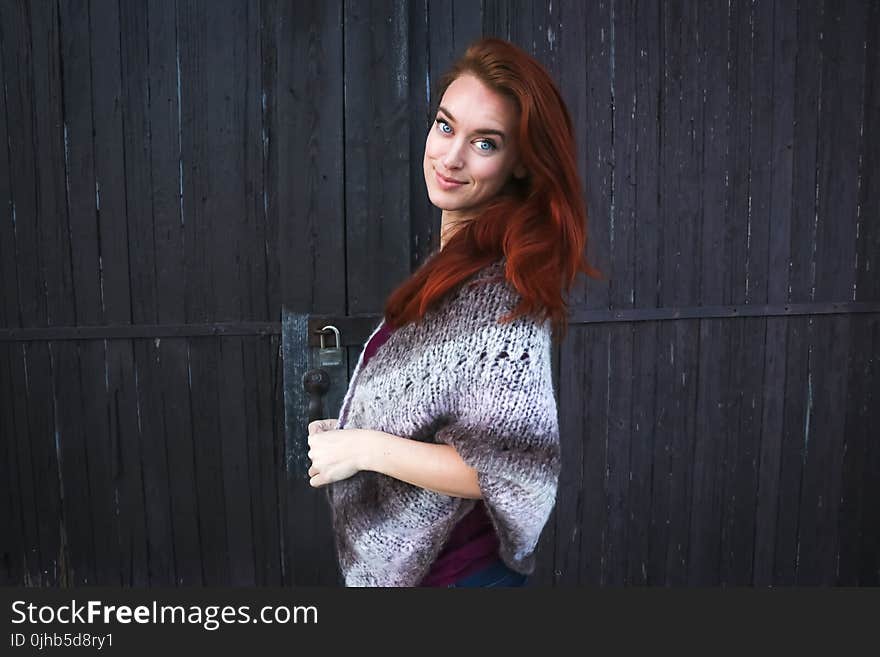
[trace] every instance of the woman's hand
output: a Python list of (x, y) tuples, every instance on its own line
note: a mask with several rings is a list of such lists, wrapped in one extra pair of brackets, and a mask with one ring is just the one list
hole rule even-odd
[(307, 455), (311, 461), (311, 466), (308, 471), (311, 487), (318, 487), (349, 478), (363, 469), (362, 462), (367, 446), (369, 431), (357, 429), (336, 430), (338, 419), (325, 419), (311, 422), (308, 427), (309, 433), (308, 442), (310, 449)]

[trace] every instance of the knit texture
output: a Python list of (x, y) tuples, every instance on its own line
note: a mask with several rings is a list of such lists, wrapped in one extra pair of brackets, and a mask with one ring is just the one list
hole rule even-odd
[[(527, 575), (534, 571), (534, 550), (556, 500), (560, 463), (557, 406), (552, 383), (550, 322), (524, 316), (504, 325), (497, 321), (515, 308), (520, 295), (504, 277), (504, 258), (480, 270), (420, 321), (398, 328), (364, 367), (362, 351), (339, 412), (338, 429), (371, 429), (414, 440), (453, 445), (466, 463), (477, 471), (482, 496), (500, 542), (499, 555), (511, 569)], [(416, 586), (426, 575), (456, 523), (474, 507), (476, 500), (454, 497), (430, 491), (375, 472), (363, 471), (327, 487), (339, 565), (347, 586)], [(384, 325), (383, 318), (372, 335)]]

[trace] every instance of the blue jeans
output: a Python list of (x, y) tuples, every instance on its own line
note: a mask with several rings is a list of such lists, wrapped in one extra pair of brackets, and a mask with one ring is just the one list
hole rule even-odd
[(448, 588), (465, 587), (521, 587), (525, 585), (528, 576), (519, 573), (511, 569), (500, 559), (487, 567), (475, 573), (469, 575), (453, 583), (448, 585)]

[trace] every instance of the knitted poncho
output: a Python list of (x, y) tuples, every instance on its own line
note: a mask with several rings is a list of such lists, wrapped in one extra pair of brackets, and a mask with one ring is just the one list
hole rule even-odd
[[(478, 272), (418, 322), (399, 327), (364, 367), (362, 351), (342, 403), (337, 427), (371, 429), (414, 440), (453, 445), (463, 460), (477, 471), (482, 496), (500, 542), (499, 555), (510, 568), (527, 575), (534, 571), (534, 549), (555, 503), (560, 466), (557, 409), (552, 381), (550, 321), (524, 317), (503, 325), (496, 320), (513, 310), (520, 296), (504, 276), (504, 258)], [(327, 486), (339, 565), (347, 586), (416, 586), (429, 570), (456, 523), (475, 506), (476, 500), (454, 497), (424, 489), (373, 471), (363, 471)], [(383, 326), (384, 318), (372, 333)]]

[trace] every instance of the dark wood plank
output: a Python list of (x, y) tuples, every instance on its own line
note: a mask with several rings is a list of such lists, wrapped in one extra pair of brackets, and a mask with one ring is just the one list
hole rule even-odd
[[(282, 304), (289, 312), (345, 314), (347, 309), (345, 234), (344, 103), (343, 32), (345, 17), (342, 1), (292, 6), (288, 3), (279, 3), (272, 8), (274, 32), (265, 36), (273, 41), (277, 67), (275, 113), (271, 128), (276, 149), (270, 152), (269, 188), (277, 197), (278, 233)], [(285, 478), (282, 499), (284, 555), (282, 576), (285, 584), (318, 583), (338, 584), (331, 530), (326, 500), (285, 463)], [(285, 397), (301, 392), (301, 381), (285, 382)], [(320, 146), (314, 141), (314, 135), (321, 135)]]
[[(587, 136), (585, 158), (578, 163), (584, 181), (587, 206), (592, 218), (591, 239), (586, 251), (593, 263), (607, 273), (611, 257), (609, 220), (612, 204), (610, 178), (612, 167), (611, 115), (608, 111), (612, 98), (610, 76), (611, 46), (603, 34), (610, 22), (610, 7), (586, 2), (582, 22), (576, 23), (582, 44), (583, 60), (574, 60), (580, 64), (578, 78), (574, 77), (574, 68), (561, 63), (558, 72), (560, 84), (569, 86), (569, 96), (565, 97), (574, 122)], [(582, 365), (586, 370), (586, 387), (581, 391), (584, 401), (575, 412), (584, 414), (582, 431), (578, 434), (583, 442), (583, 474), (579, 492), (583, 496), (578, 519), (581, 551), (577, 580), (579, 584), (600, 585), (603, 577), (604, 544), (609, 512), (606, 485), (608, 439), (607, 410), (608, 382), (608, 328), (596, 325), (586, 328)], [(535, 53), (537, 18), (530, 8), (522, 6), (510, 16), (511, 39), (528, 52)], [(609, 304), (609, 289), (606, 281), (589, 281), (589, 293), (581, 288), (572, 289), (572, 304), (586, 298), (586, 307), (607, 308)], [(584, 67), (591, 84), (585, 87), (581, 84)], [(572, 83), (576, 78), (579, 82), (574, 89)], [(571, 31), (568, 38), (577, 36)]]
[[(91, 70), (90, 12), (86, 2), (59, 3), (60, 54), (64, 117), (66, 205), (73, 281), (75, 322), (93, 326), (103, 322), (101, 268), (97, 218), (99, 194), (95, 168), (93, 88)], [(67, 529), (74, 558), (75, 581), (92, 585), (98, 580), (97, 541), (106, 548), (106, 535), (93, 527), (96, 518), (103, 530), (112, 525), (109, 488), (93, 480), (90, 456), (96, 459), (96, 470), (100, 470), (100, 453), (107, 433), (89, 431), (98, 408), (89, 405), (100, 392), (91, 385), (100, 382), (104, 368), (102, 343), (57, 342), (59, 357), (56, 363), (56, 395), (62, 406), (59, 417), (65, 418), (63, 431), (68, 436), (64, 448), (64, 481), (69, 490), (81, 490), (81, 494), (67, 496), (65, 512)], [(71, 529), (78, 528), (79, 537), (74, 537)]]
[[(635, 172), (639, 139), (636, 113), (626, 110), (639, 95), (639, 69), (637, 24), (628, 12), (632, 7), (622, 7), (613, 11), (609, 19), (612, 48), (610, 63), (614, 72), (610, 79), (615, 135), (612, 144), (613, 173), (611, 183), (613, 222), (610, 233), (610, 269), (607, 273), (614, 282), (609, 290), (611, 308), (633, 308), (636, 283), (636, 261), (639, 194), (637, 186), (629, 181), (630, 172)], [(603, 584), (618, 586), (630, 583), (631, 572), (628, 566), (632, 506), (630, 494), (634, 478), (644, 476), (640, 468), (634, 473), (632, 456), (634, 431), (633, 422), (634, 344), (639, 326), (613, 325), (609, 329), (608, 470), (608, 526), (604, 551)], [(547, 37), (537, 42), (547, 49), (547, 56), (554, 62), (566, 59), (566, 50), (560, 53), (557, 33), (559, 16), (551, 14), (538, 23), (547, 27), (541, 33)]]
[[(807, 384), (808, 362), (808, 335), (811, 319), (787, 319), (786, 334), (785, 380), (781, 447), (778, 480), (778, 510), (773, 562), (773, 585), (786, 586), (795, 586), (797, 576), (798, 534), (798, 517), (803, 467), (803, 450), (805, 438), (805, 414), (809, 411), (810, 393)], [(795, 234), (793, 230), (793, 254), (801, 246), (794, 241)], [(793, 217), (793, 224), (797, 217), (796, 212)]]
[(3, 536), (0, 540), (0, 586), (22, 586), (27, 573), (26, 566), (27, 552), (30, 548), (26, 541), (24, 512), (31, 512), (31, 502), (32, 492), (23, 485), (24, 478), (20, 476), (21, 467), (18, 450), (18, 434), (25, 434), (24, 428), (16, 428), (14, 411), (16, 383), (12, 378), (13, 372), (10, 366), (10, 356), (20, 348), (16, 345), (0, 345), (0, 397), (3, 401), (3, 411), (0, 415), (0, 477), (0, 524), (4, 529)]
[[(278, 41), (278, 30), (279, 7), (278, 0), (261, 0), (259, 42), (261, 64), (259, 121), (260, 129), (260, 159), (262, 188), (257, 191), (256, 206), (256, 218), (263, 223), (264, 283), (267, 318), (276, 322), (280, 320), (284, 281), (281, 271), (283, 259), (279, 241), (284, 222), (280, 222), (279, 203), (280, 188), (287, 188), (288, 179), (283, 179), (283, 184), (279, 184), (279, 163), (279, 137), (289, 132), (280, 129), (283, 116), (278, 114), (283, 95), (287, 96), (284, 86), (279, 86), (279, 72), (283, 62), (279, 62), (279, 51), (284, 49)], [(341, 163), (337, 161), (336, 166), (341, 167)]]
[[(46, 497), (41, 522), (53, 526), (51, 544), (57, 531), (59, 544), (47, 557), (51, 559), (51, 566), (44, 562), (44, 576), (54, 584), (74, 584), (78, 572), (89, 575), (87, 538), (89, 534), (87, 507), (74, 497), (84, 490), (79, 474), (82, 461), (82, 435), (77, 425), (79, 404), (67, 392), (78, 378), (75, 348), (59, 343), (53, 350), (52, 343), (34, 351), (35, 360), (43, 361), (33, 369), (40, 374), (35, 376), (34, 405), (28, 409), (45, 417), (40, 420), (33, 414), (35, 432), (30, 438), (40, 443), (39, 476), (50, 488), (40, 490)], [(35, 5), (30, 8), (31, 63), (34, 74), (32, 87), (34, 108), (32, 120), (37, 137), (34, 144), (38, 196), (36, 218), (48, 321), (49, 325), (69, 325), (76, 322), (65, 184), (65, 143), (63, 105), (61, 90), (59, 18), (56, 5)]]
[(168, 444), (174, 442), (176, 436), (168, 434), (165, 424), (162, 371), (162, 341), (158, 339), (133, 340), (135, 360), (135, 380), (137, 400), (137, 438), (140, 448), (142, 483), (144, 493), (150, 587), (174, 586), (176, 582), (174, 558), (174, 531), (171, 514), (175, 502), (171, 494), (171, 479), (178, 475), (169, 469)]
[[(855, 280), (854, 276), (858, 191), (858, 160), (854, 155), (859, 151), (865, 57), (866, 6), (860, 2), (826, 6), (823, 17), (820, 65), (821, 98), (816, 173), (816, 236), (811, 298), (821, 301), (851, 297)], [(836, 583), (838, 551), (838, 515), (841, 491), (841, 469), (844, 449), (849, 339), (849, 317), (831, 316), (815, 320), (815, 341), (811, 346), (811, 378), (814, 402), (810, 420), (800, 514), (801, 549), (799, 554), (798, 583), (829, 585)]]
[(757, 490), (760, 423), (762, 416), (761, 379), (763, 359), (764, 331), (762, 319), (744, 318), (735, 323), (730, 333), (731, 369), (726, 372), (729, 384), (727, 397), (730, 408), (729, 422), (730, 430), (725, 446), (723, 480), (724, 491), (721, 535), (720, 582), (725, 586), (746, 586), (751, 583), (754, 539), (754, 516)]
[[(16, 101), (7, 99), (5, 92), (0, 99), (0, 139), (6, 148), (0, 149), (0, 206), (7, 209), (0, 224), (0, 328), (20, 327), (21, 321), (19, 310), (18, 271), (19, 264), (16, 251), (17, 245), (15, 233), (16, 211), (16, 196), (20, 195), (19, 191), (13, 187), (13, 173), (11, 169), (13, 155), (9, 133), (7, 104)], [(8, 80), (5, 61), (5, 53), (0, 49), (0, 78), (6, 86)], [(9, 26), (0, 26), (0, 41), (3, 40), (4, 27), (8, 30)], [(4, 15), (0, 13), (0, 20), (6, 19)], [(12, 125), (13, 131), (17, 131), (17, 125)]]
[(54, 423), (52, 379), (49, 344), (27, 346), (23, 351), (23, 371), (20, 380), (25, 382), (25, 394), (28, 432), (20, 437), (29, 445), (24, 455), (30, 462), (33, 475), (33, 488), (36, 499), (36, 512), (40, 565), (35, 578), (26, 580), (36, 586), (58, 586), (67, 581), (68, 563), (67, 546), (63, 528), (63, 508), (61, 494), (60, 468)]
[[(632, 303), (637, 308), (658, 306), (657, 285), (659, 274), (659, 253), (657, 248), (660, 225), (657, 219), (656, 199), (660, 191), (660, 181), (656, 174), (660, 161), (659, 145), (657, 140), (661, 70), (656, 63), (662, 56), (661, 36), (658, 29), (660, 5), (652, 4), (632, 11), (634, 19), (634, 32), (639, 41), (635, 66), (636, 87), (635, 109), (631, 108), (632, 99), (620, 100), (621, 105), (630, 109), (618, 113), (629, 115), (634, 111), (634, 137), (639, 158), (638, 165), (621, 177), (635, 190), (633, 230), (635, 234)], [(629, 490), (627, 577), (630, 584), (643, 586), (649, 584), (649, 561), (653, 531), (651, 525), (653, 456), (658, 435), (655, 424), (655, 409), (657, 389), (657, 353), (659, 322), (648, 322), (637, 326), (633, 349), (631, 480)], [(583, 153), (592, 136), (578, 130), (579, 152)], [(588, 235), (592, 236), (592, 225), (598, 219), (589, 204)], [(565, 40), (566, 31), (562, 29), (560, 45), (566, 52), (576, 44)], [(563, 10), (562, 19), (567, 24), (569, 19), (567, 11)]]
[[(695, 94), (690, 91), (691, 81), (697, 79), (695, 50), (697, 25), (695, 8), (669, 4), (661, 13), (663, 78), (660, 105), (661, 136), (659, 212), (664, 225), (658, 246), (660, 253), (660, 303), (665, 306), (694, 304), (699, 297), (699, 280), (689, 263), (697, 262), (700, 240), (700, 181), (699, 142), (694, 140), (694, 133), (701, 131), (701, 113), (695, 105)], [(687, 578), (687, 544), (691, 499), (691, 465), (693, 458), (698, 322), (684, 321), (660, 326), (658, 350), (663, 365), (658, 372), (658, 434), (663, 444), (662, 468), (664, 480), (655, 477), (663, 501), (658, 505), (655, 496), (655, 523), (666, 523), (656, 537), (667, 545), (657, 545), (652, 558), (656, 568), (663, 568), (662, 581), (668, 585), (683, 584)]]
[(88, 476), (87, 448), (84, 427), (82, 387), (77, 343), (48, 343), (52, 382), (52, 402), (48, 410), (52, 411), (54, 422), (54, 439), (59, 468), (59, 491), (62, 515), (56, 521), (60, 523), (65, 557), (68, 561), (60, 580), (70, 585), (86, 585), (95, 583), (94, 538), (91, 512), (92, 502)]
[(880, 141), (880, 5), (868, 2), (869, 10), (867, 21), (865, 73), (863, 106), (860, 127), (861, 141), (859, 152), (860, 169), (859, 176), (861, 182), (858, 195), (859, 241), (857, 246), (856, 285), (853, 298), (859, 301), (880, 299), (880, 223), (870, 218), (880, 216), (880, 153), (875, 145)]
[(880, 351), (880, 318), (874, 316), (870, 322), (873, 333), (873, 340), (871, 352), (870, 369), (865, 373), (866, 387), (870, 392), (866, 403), (870, 414), (867, 421), (867, 427), (875, 430), (874, 439), (869, 441), (862, 476), (862, 510), (860, 528), (860, 550), (858, 583), (862, 586), (878, 586), (880, 582), (880, 524), (876, 520), (876, 510), (880, 504), (880, 479), (877, 475), (880, 470), (880, 445), (876, 439), (876, 427), (880, 425), (880, 360), (877, 356)]
[(201, 513), (195, 452), (196, 437), (192, 428), (192, 408), (190, 378), (189, 341), (185, 339), (163, 339), (156, 342), (155, 352), (158, 359), (155, 384), (160, 395), (164, 438), (170, 476), (168, 483), (173, 545), (175, 586), (204, 585), (203, 550), (210, 552), (214, 549), (210, 543), (203, 543), (200, 528)]
[(274, 396), (281, 370), (279, 343), (278, 338), (271, 336), (259, 338), (242, 338), (245, 426), (248, 437), (247, 448), (248, 478), (251, 486), (250, 499), (253, 526), (254, 586), (281, 586), (281, 537), (279, 523), (279, 480), (283, 479), (284, 468), (278, 441), (282, 435), (274, 402)]
[[(33, 88), (28, 72), (32, 70), (31, 31), (26, 4), (0, 3), (0, 46), (2, 50), (5, 114), (7, 129), (7, 153), (10, 189), (15, 195), (10, 210), (17, 260), (8, 261), (16, 264), (15, 279), (17, 298), (9, 291), (6, 296), (7, 325), (31, 326), (47, 324), (46, 305), (40, 268), (41, 253), (37, 225), (37, 171), (32, 114), (35, 110)], [(42, 439), (49, 431), (45, 401), (48, 379), (40, 374), (48, 365), (48, 352), (45, 345), (16, 344), (9, 347), (8, 375), (16, 392), (12, 397), (4, 397), (4, 417), (12, 419), (15, 430), (10, 436), (15, 459), (19, 494), (22, 569), (15, 579), (24, 586), (52, 585), (60, 537), (58, 531), (57, 467), (51, 460), (54, 453), (46, 448), (52, 443)], [(54, 477), (47, 482), (42, 467), (57, 469)], [(4, 249), (13, 244), (8, 233), (3, 233)], [(13, 309), (9, 304), (14, 298), (18, 305)], [(4, 286), (12, 281), (4, 275)]]
[[(24, 495), (32, 496), (32, 491), (26, 491), (19, 473), (17, 435), (13, 408), (22, 388), (15, 385), (10, 360), (21, 346), (11, 344), (0, 347), (0, 397), (3, 401), (3, 411), (0, 415), (0, 452), (3, 462), (0, 466), (0, 526), (7, 528), (0, 544), (0, 583), (8, 587), (22, 584), (26, 575), (26, 538), (24, 530), (24, 509), (30, 506)], [(10, 148), (7, 112), (7, 98), (4, 92), (0, 106), (0, 143), (7, 145), (0, 154), (0, 207), (8, 208), (8, 214), (0, 220), (0, 304), (0, 327), (13, 327), (21, 325), (19, 306), (15, 229), (16, 207), (12, 184), (13, 174), (10, 168), (13, 155)], [(6, 52), (0, 50), (0, 76), (6, 89), (7, 79), (5, 59)], [(4, 33), (10, 26), (0, 24), (0, 43), (4, 42)], [(0, 21), (7, 17), (0, 13)], [(20, 433), (25, 433), (23, 426)]]
[[(749, 120), (748, 180), (744, 206), (735, 203), (738, 215), (745, 218), (746, 249), (745, 281), (736, 288), (735, 302), (752, 305), (768, 303), (770, 278), (784, 277), (784, 273), (769, 263), (774, 183), (772, 179), (773, 71), (772, 66), (774, 33), (773, 28), (774, 7), (752, 5), (741, 23), (744, 33), (747, 25), (751, 33), (741, 52), (748, 57), (741, 60), (744, 80), (737, 87), (737, 95), (748, 93)], [(736, 395), (738, 410), (736, 418), (735, 455), (729, 462), (732, 483), (726, 509), (725, 539), (722, 543), (721, 581), (732, 585), (747, 586), (753, 582), (756, 529), (756, 510), (759, 481), (764, 395), (764, 371), (767, 327), (765, 319), (749, 317), (735, 323), (737, 346), (730, 349), (736, 360), (736, 369), (741, 371), (741, 383)]]
[[(239, 278), (242, 294), (240, 309), (241, 316), (250, 320), (277, 320), (279, 315), (279, 277), (276, 271), (269, 284), (269, 245), (277, 239), (277, 223), (267, 221), (264, 193), (266, 189), (264, 158), (269, 156), (265, 149), (269, 136), (263, 113), (266, 97), (263, 85), (264, 62), (261, 50), (263, 17), (260, 3), (238, 2), (239, 24), (235, 26), (238, 41), (233, 42), (233, 55), (240, 70), (234, 81), (233, 93), (239, 97), (237, 114), (239, 127), (240, 169), (232, 172), (237, 181), (243, 204), (241, 222), (242, 237), (235, 256), (239, 261)], [(270, 250), (275, 257), (274, 245)], [(272, 258), (276, 267), (278, 259)]]
[(849, 352), (847, 358), (844, 445), (841, 467), (841, 491), (838, 524), (839, 541), (836, 585), (857, 587), (860, 583), (860, 554), (862, 546), (862, 518), (864, 513), (873, 513), (865, 505), (863, 475), (868, 458), (869, 446), (876, 431), (876, 425), (870, 425), (871, 413), (872, 390), (868, 387), (874, 359), (872, 355), (873, 339), (871, 318), (850, 320)]
[(20, 509), (20, 527), (23, 562), (19, 580), (22, 585), (39, 585), (43, 580), (43, 565), (44, 544), (38, 511), (45, 503), (44, 492), (38, 488), (39, 474), (35, 466), (39, 465), (40, 444), (30, 440), (33, 435), (29, 408), (36, 400), (29, 402), (29, 395), (32, 391), (26, 368), (27, 349), (25, 345), (14, 345), (9, 348), (9, 378), (17, 392), (7, 403), (5, 417), (11, 417), (16, 430), (10, 436), (15, 457), (13, 462), (17, 465), (16, 487)]
[[(692, 470), (692, 492), (688, 563), (688, 584), (696, 586), (713, 586), (719, 583), (718, 565), (720, 557), (722, 504), (720, 483), (722, 476), (725, 441), (729, 433), (729, 404), (724, 395), (728, 373), (718, 364), (731, 362), (725, 320), (702, 320), (700, 324), (698, 382), (699, 392), (695, 414), (696, 429)], [(704, 226), (707, 235), (718, 224), (706, 214)], [(722, 293), (718, 287), (703, 292)], [(701, 273), (706, 273), (706, 266)]]
[[(346, 314), (346, 216), (345, 119), (342, 108), (347, 104), (361, 125), (370, 126), (370, 120), (364, 113), (369, 104), (366, 98), (344, 100), (343, 39), (343, 2), (336, 0), (328, 3), (279, 3), (274, 13), (273, 32), (277, 65), (275, 112), (270, 128), (270, 166), (269, 189), (276, 199), (275, 211), (279, 218), (277, 239), (282, 286), (280, 302), (292, 312)], [(356, 244), (352, 248), (363, 249), (366, 244)], [(377, 144), (382, 140), (371, 134)], [(356, 59), (366, 58), (360, 52)]]
[[(184, 306), (188, 322), (214, 321), (218, 308), (218, 297), (227, 291), (215, 279), (218, 262), (213, 252), (223, 235), (216, 235), (216, 222), (229, 222), (229, 217), (213, 215), (210, 210), (218, 207), (213, 199), (212, 176), (213, 166), (208, 165), (211, 146), (212, 109), (208, 98), (218, 98), (206, 73), (212, 53), (208, 16), (210, 10), (206, 3), (194, 1), (177, 3), (177, 16), (180, 77), (181, 119), (180, 145), (183, 174), (183, 205), (185, 280)], [(204, 585), (225, 585), (229, 583), (229, 560), (222, 458), (219, 437), (219, 348), (215, 338), (189, 339), (187, 350), (188, 374), (200, 544), (202, 548), (202, 581)]]
[[(771, 124), (769, 184), (769, 205), (766, 216), (769, 226), (767, 303), (778, 304), (788, 300), (789, 267), (791, 246), (792, 197), (791, 193), (793, 166), (792, 151), (794, 106), (796, 22), (797, 2), (790, 0), (776, 4), (773, 22), (773, 46), (772, 63), (767, 72), (772, 78), (772, 108), (768, 120)], [(768, 318), (766, 326), (763, 388), (764, 396), (755, 523), (754, 565), (752, 585), (767, 586), (773, 584), (774, 549), (776, 540), (780, 485), (780, 462), (783, 434), (787, 321), (783, 319)]]
[(31, 29), (26, 5), (21, 3), (1, 3), (0, 8), (0, 26), (2, 41), (5, 91), (4, 96), (7, 125), (7, 143), (11, 191), (15, 193), (14, 204), (10, 209), (14, 229), (17, 258), (16, 284), (19, 308), (16, 315), (19, 326), (47, 325), (46, 298), (43, 287), (40, 246), (37, 219), (37, 154), (34, 146), (35, 142), (33, 114), (36, 110), (33, 85), (30, 78), (32, 54)]
[[(812, 251), (815, 239), (814, 208), (818, 127), (820, 52), (819, 48), (821, 25), (820, 7), (803, 3), (797, 10), (797, 28), (795, 86), (797, 95), (794, 109), (791, 236), (788, 301), (797, 303), (811, 301), (811, 286)], [(788, 323), (784, 422), (779, 489), (779, 509), (774, 564), (774, 584), (791, 585), (796, 584), (799, 547), (798, 519), (800, 514), (801, 483), (807, 426), (805, 419), (812, 410), (812, 391), (808, 386), (808, 367), (811, 321), (791, 319)]]
[[(150, 100), (149, 23), (148, 6), (122, 3), (120, 7), (122, 103), (124, 108), (122, 125), (125, 165), (125, 204), (127, 223), (128, 263), (128, 280), (130, 292), (130, 321), (137, 323), (155, 323), (157, 302), (154, 211), (151, 181), (150, 122)], [(151, 427), (144, 435), (143, 407), (155, 407), (154, 390), (143, 389), (133, 380), (126, 384), (126, 412), (141, 413), (141, 418), (135, 417), (134, 431), (124, 431), (118, 436), (126, 476), (125, 487), (128, 504), (143, 514), (120, 522), (132, 523), (127, 528), (120, 527), (120, 534), (133, 542), (125, 558), (132, 560), (130, 572), (123, 561), (123, 577), (131, 577), (136, 581), (153, 576), (151, 559), (156, 559), (156, 580), (167, 582), (169, 570), (163, 557), (151, 554), (151, 545), (134, 545), (136, 541), (154, 542), (154, 548), (167, 547), (167, 540), (151, 535), (157, 523), (165, 527), (167, 520), (162, 514), (168, 505), (167, 493), (164, 500), (144, 495), (146, 491), (155, 492), (154, 487), (161, 484), (150, 479), (156, 474), (154, 464), (154, 434)], [(133, 376), (134, 372), (146, 372), (152, 366), (142, 340), (131, 340), (128, 353), (119, 344), (118, 364), (122, 376)], [(123, 303), (121, 295), (116, 301)]]
[[(877, 526), (875, 509), (880, 505), (880, 487), (877, 483), (880, 464), (876, 438), (880, 383), (877, 334), (878, 319), (876, 315), (862, 320), (851, 318), (846, 427), (846, 441), (843, 464), (839, 533), (840, 539), (838, 584), (845, 586), (876, 586), (880, 580), (880, 530)], [(864, 95), (859, 131), (862, 136), (859, 149), (858, 231), (854, 299), (878, 299), (880, 294), (880, 225), (871, 219), (880, 213), (879, 160), (877, 147), (880, 128), (880, 5), (868, 2)]]
[(609, 386), (609, 326), (597, 326), (586, 328), (582, 365), (586, 377), (585, 386), (579, 390), (583, 400), (579, 409), (582, 419), (582, 430), (579, 434), (583, 443), (583, 459), (581, 489), (583, 500), (579, 522), (581, 532), (580, 543), (580, 565), (577, 582), (581, 585), (596, 586), (603, 584), (603, 562), (605, 555), (605, 538), (610, 514), (608, 492), (608, 451), (609, 431), (607, 422)]
[[(409, 31), (410, 43), (420, 45), (409, 50), (408, 101), (410, 126), (409, 155), (410, 166), (415, 173), (421, 169), (417, 165), (423, 162), (427, 135), (433, 129), (436, 116), (433, 109), (440, 103), (436, 93), (441, 73), (437, 63), (437, 41), (441, 45), (445, 43), (447, 35), (443, 30), (432, 29), (430, 11), (435, 5), (427, 0), (409, 3)], [(439, 244), (440, 210), (432, 204), (428, 195), (424, 176), (414, 173), (410, 178), (410, 226), (411, 244), (410, 271), (415, 271)]]
[(143, 587), (149, 586), (149, 564), (147, 527), (138, 421), (138, 400), (135, 373), (135, 360), (134, 349), (131, 341), (113, 341), (108, 343), (106, 383), (108, 391), (110, 436), (110, 446), (113, 462), (112, 475), (114, 490), (114, 511), (117, 521), (119, 565), (112, 585)]
[[(730, 189), (728, 226), (732, 238), (730, 244), (729, 297), (735, 304), (765, 303), (767, 298), (769, 221), (765, 219), (768, 197), (767, 145), (771, 120), (767, 105), (772, 89), (768, 86), (769, 30), (772, 25), (772, 7), (739, 7), (732, 19), (736, 43), (730, 78), (733, 102), (730, 109), (730, 124), (732, 185)], [(721, 540), (720, 580), (725, 585), (748, 585), (752, 580), (755, 499), (763, 397), (761, 393), (765, 325), (761, 319), (744, 318), (731, 323), (729, 352), (731, 356), (727, 392), (731, 413), (729, 421), (732, 428), (725, 446), (725, 467), (722, 480), (724, 491)]]
[[(250, 256), (255, 255), (253, 224), (247, 221), (248, 158), (253, 156), (247, 140), (247, 83), (256, 84), (249, 76), (248, 60), (255, 56), (248, 44), (254, 41), (247, 3), (236, 0), (203, 4), (199, 15), (205, 24), (205, 50), (199, 75), (204, 75), (206, 114), (204, 118), (207, 161), (212, 164), (206, 171), (207, 197), (205, 203), (206, 230), (201, 237), (210, 246), (208, 256), (213, 294), (207, 314), (215, 320), (239, 320), (254, 313), (249, 297), (254, 285), (248, 273)], [(247, 456), (247, 441), (241, 385), (243, 377), (241, 337), (217, 339), (217, 415), (220, 430), (215, 436), (222, 466), (229, 568), (228, 581), (233, 586), (253, 585), (254, 578), (253, 542)]]
[[(484, 0), (482, 3), (483, 7), (482, 30), (483, 35), (488, 36), (495, 36), (510, 40), (510, 25), (511, 15), (515, 10), (515, 5), (511, 2), (505, 2), (501, 0)], [(582, 3), (574, 3), (578, 5)]]
[(189, 340), (188, 361), (192, 421), (193, 455), (195, 466), (199, 531), (202, 549), (202, 579), (206, 586), (230, 585), (229, 540), (227, 533), (227, 504), (220, 436), (220, 424), (218, 403), (220, 399), (220, 384), (217, 373), (220, 369), (219, 352), (216, 340), (212, 338), (197, 338)]
[[(131, 318), (128, 259), (129, 246), (125, 199), (125, 162), (123, 138), (122, 70), (119, 8), (114, 4), (89, 13), (90, 29), (92, 104), (92, 147), (94, 151), (95, 203), (96, 223), (98, 227), (101, 313), (98, 319), (99, 324), (129, 323)], [(119, 487), (115, 427), (136, 426), (136, 417), (120, 418), (120, 425), (114, 425), (112, 419), (120, 407), (136, 412), (136, 406), (126, 407), (126, 403), (135, 401), (127, 393), (128, 388), (111, 387), (108, 372), (112, 370), (116, 379), (130, 374), (130, 341), (101, 341), (86, 341), (82, 347), (82, 362), (87, 382), (86, 407), (89, 472), (94, 517), (96, 579), (104, 585), (120, 585), (123, 579), (121, 535), (145, 537), (134, 525), (120, 534), (120, 526), (135, 522), (138, 518), (117, 516), (119, 501), (142, 514), (143, 502), (134, 486), (124, 488), (132, 497), (118, 499)], [(146, 562), (140, 562), (141, 576), (145, 582)], [(145, 556), (145, 544), (136, 548)]]
[(553, 584), (557, 586), (573, 586), (578, 584), (582, 557), (582, 537), (581, 516), (586, 502), (583, 489), (585, 440), (590, 428), (585, 424), (583, 410), (587, 378), (585, 350), (585, 338), (589, 331), (586, 327), (572, 328), (561, 346), (559, 377), (559, 421), (561, 448), (561, 470), (554, 513), (554, 559)]
[(411, 168), (408, 160), (410, 132), (408, 119), (409, 85), (408, 13), (405, 3), (398, 0), (388, 0), (367, 5), (348, 1), (344, 6), (345, 56), (345, 179), (347, 290), (348, 314), (381, 311), (389, 293), (410, 274), (409, 200)]
[[(198, 585), (203, 583), (198, 511), (187, 365), (187, 343), (185, 339), (160, 339), (140, 342), (139, 347), (148, 358), (151, 383), (139, 386), (142, 396), (155, 414), (156, 422), (151, 429), (148, 484), (164, 507), (159, 509), (152, 520), (151, 540), (163, 551), (154, 579), (178, 585)], [(181, 198), (181, 190), (188, 175), (181, 163), (182, 125), (182, 83), (178, 47), (177, 17), (173, 0), (155, 0), (148, 4), (149, 38), (148, 86), (150, 102), (147, 111), (150, 130), (151, 185), (156, 297), (155, 317), (163, 324), (186, 322), (186, 283), (187, 279), (184, 206), (193, 200)], [(167, 480), (160, 477), (167, 466)]]
[(242, 388), (244, 377), (242, 338), (232, 337), (219, 340), (219, 372), (217, 414), (219, 421), (218, 446), (221, 451), (221, 461), (223, 468), (223, 483), (226, 502), (225, 506), (229, 556), (229, 582), (235, 586), (253, 586), (255, 577), (254, 568), (254, 542), (252, 512), (252, 487), (257, 482), (251, 482), (248, 444), (254, 440), (252, 425), (246, 423), (245, 399)]
[[(713, 3), (701, 6), (698, 25), (699, 49), (695, 54), (700, 60), (694, 74), (702, 94), (702, 126), (695, 134), (702, 163), (700, 170), (700, 239), (699, 276), (700, 304), (704, 306), (716, 304), (729, 297), (724, 278), (727, 246), (725, 238), (727, 179), (728, 121), (729, 90), (725, 79), (717, 73), (726, 70), (729, 54), (727, 48), (719, 48), (714, 35), (728, 33), (729, 13), (725, 4)], [(696, 403), (688, 557), (688, 584), (707, 586), (717, 584), (720, 543), (721, 494), (720, 483), (724, 444), (730, 429), (727, 421), (728, 407), (725, 398), (726, 370), (731, 358), (728, 341), (729, 323), (721, 320), (699, 321), (697, 383), (698, 391)]]

